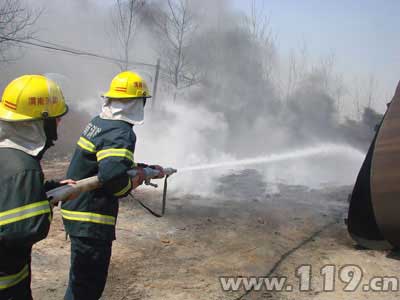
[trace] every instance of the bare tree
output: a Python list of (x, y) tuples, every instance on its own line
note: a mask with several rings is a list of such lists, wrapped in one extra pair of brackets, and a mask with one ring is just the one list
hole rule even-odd
[(10, 48), (14, 47), (21, 41), (27, 40), (33, 37), (34, 32), (32, 28), (42, 12), (36, 12), (31, 10), (24, 5), (23, 1), (19, 0), (2, 0), (0, 3), (0, 62), (6, 62), (15, 58), (15, 55), (11, 55), (9, 52)]
[(297, 61), (295, 53), (294, 53), (292, 49), (289, 59), (288, 76), (286, 88), (286, 94), (285, 98), (287, 103), (295, 88), (296, 84), (298, 75), (297, 68)]
[(343, 107), (343, 98), (348, 92), (348, 91), (345, 85), (344, 79), (342, 74), (337, 74), (334, 79), (335, 85), (333, 90), (332, 93), (333, 98), (336, 99), (336, 107), (339, 114), (342, 113)]
[(274, 66), (276, 62), (276, 55), (275, 38), (272, 31), (269, 17), (266, 12), (265, 1), (261, 0), (251, 0), (249, 14), (244, 17), (244, 28), (248, 30), (248, 32), (255, 42), (259, 45), (262, 52), (262, 63), (264, 79), (267, 80), (272, 80), (273, 70)]
[(192, 38), (197, 28), (195, 17), (189, 6), (189, 0), (167, 0), (167, 10), (160, 12), (160, 15), (154, 17), (155, 27), (159, 37), (160, 45), (158, 51), (163, 62), (164, 72), (168, 80), (177, 89), (185, 88), (197, 83), (199, 72), (191, 62), (189, 56), (190, 47), (192, 46)]
[(351, 86), (352, 86), (351, 94), (352, 102), (354, 105), (354, 119), (358, 121), (362, 120), (362, 113), (363, 109), (362, 104), (362, 94), (361, 89), (362, 91), (360, 79), (356, 77), (351, 81), (353, 81)]
[(122, 71), (129, 69), (129, 56), (136, 30), (140, 20), (139, 14), (140, 10), (145, 4), (145, 0), (116, 0), (115, 9), (112, 15), (112, 20), (114, 32), (117, 38), (122, 49), (121, 58), (124, 62), (118, 65)]
[(368, 82), (368, 86), (366, 98), (367, 98), (367, 108), (372, 109), (372, 107), (374, 104), (376, 93), (376, 91), (378, 87), (378, 82), (373, 74), (372, 73), (369, 75)]
[[(371, 73), (367, 78), (355, 77), (352, 81), (351, 87), (347, 93), (350, 94), (352, 101), (354, 105), (354, 118), (357, 120), (362, 120), (364, 111), (367, 110), (375, 110), (377, 105), (381, 104), (380, 101), (377, 101), (379, 97), (378, 93), (379, 87), (379, 83), (374, 74)], [(386, 100), (391, 98), (389, 96)]]
[(308, 50), (306, 41), (302, 41), (301, 46), (297, 49), (292, 49), (289, 56), (287, 74), (287, 79), (285, 83), (282, 83), (282, 86), (287, 88), (283, 94), (286, 101), (287, 102), (295, 91), (296, 91), (300, 83), (305, 80), (305, 78), (311, 73), (310, 66), (308, 55)]

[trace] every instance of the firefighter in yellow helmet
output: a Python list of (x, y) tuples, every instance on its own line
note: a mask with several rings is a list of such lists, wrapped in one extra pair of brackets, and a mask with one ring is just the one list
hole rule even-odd
[(51, 209), (46, 196), (46, 187), (57, 184), (44, 183), (40, 160), (46, 149), (52, 145), (57, 138), (57, 120), (67, 113), (68, 109), (60, 88), (56, 83), (41, 75), (26, 75), (16, 79), (7, 85), (3, 93), (0, 104), (0, 163), (1, 167), (0, 182), (0, 299), (25, 300), (32, 299), (30, 286), (31, 274), (31, 249), (33, 244), (43, 239), (47, 236), (51, 219)]
[[(143, 173), (132, 180), (126, 175), (126, 171), (134, 167), (144, 167), (148, 165), (134, 163), (134, 155), (136, 136), (132, 126), (144, 123), (144, 107), (147, 99), (151, 97), (145, 81), (136, 73), (128, 71), (119, 74), (112, 80), (109, 91), (103, 95), (104, 101), (101, 114), (93, 119), (83, 131), (79, 139), (66, 176), (74, 180), (78, 180), (98, 174), (99, 179), (103, 187), (93, 191), (83, 193), (75, 200), (63, 203), (61, 211), (65, 228), (71, 239), (71, 263), (68, 288), (64, 299), (69, 300), (96, 300), (101, 297), (106, 281), (111, 254), (112, 242), (115, 238), (115, 228), (118, 211), (118, 199), (124, 197), (133, 189), (140, 185), (143, 180)], [(162, 167), (152, 166), (161, 171)]]

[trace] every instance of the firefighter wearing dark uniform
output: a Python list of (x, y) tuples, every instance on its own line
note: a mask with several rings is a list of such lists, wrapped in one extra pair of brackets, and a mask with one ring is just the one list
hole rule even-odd
[(132, 181), (125, 173), (136, 165), (134, 161), (134, 154), (136, 138), (132, 127), (138, 119), (142, 118), (144, 104), (149, 95), (147, 87), (140, 76), (132, 72), (123, 72), (115, 77), (111, 84), (109, 92), (104, 95), (105, 101), (102, 114), (94, 118), (83, 131), (79, 139), (67, 173), (68, 178), (78, 180), (98, 174), (99, 180), (103, 187), (93, 191), (82, 193), (77, 199), (63, 204), (61, 211), (65, 228), (71, 239), (71, 263), (68, 288), (65, 296), (65, 300), (96, 300), (100, 298), (105, 286), (111, 254), (112, 242), (115, 238), (115, 228), (118, 212), (118, 199), (127, 195), (132, 190)]
[(32, 300), (30, 285), (31, 277), (31, 249), (33, 244), (47, 237), (51, 220), (51, 209), (47, 199), (43, 173), (39, 162), (42, 155), (47, 148), (52, 145), (52, 141), (57, 139), (56, 130), (56, 119), (67, 113), (67, 107), (60, 89), (57, 84), (43, 76), (37, 75), (26, 75), (16, 79), (9, 84), (4, 91), (0, 105), (0, 163), (1, 167), (0, 182), (0, 300)]

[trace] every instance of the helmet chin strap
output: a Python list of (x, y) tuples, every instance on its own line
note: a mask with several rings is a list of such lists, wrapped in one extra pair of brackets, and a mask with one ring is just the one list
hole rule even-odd
[(58, 139), (57, 130), (57, 122), (55, 118), (48, 118), (43, 120), (43, 124), (46, 137), (46, 142), (44, 147), (37, 156), (38, 160), (42, 159), (43, 156), (46, 151), (47, 150), (55, 144), (53, 142), (57, 140)]
[(57, 130), (57, 122), (56, 118), (49, 118), (43, 120), (44, 129), (46, 136), (47, 140), (49, 140), (52, 142), (57, 140), (58, 139)]

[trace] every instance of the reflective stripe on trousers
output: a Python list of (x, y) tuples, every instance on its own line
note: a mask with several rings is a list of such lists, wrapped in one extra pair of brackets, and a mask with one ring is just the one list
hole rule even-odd
[(61, 214), (64, 219), (74, 221), (90, 222), (93, 223), (109, 225), (115, 225), (116, 221), (116, 218), (112, 216), (104, 215), (95, 213), (87, 212), (70, 211), (70, 210), (61, 209)]

